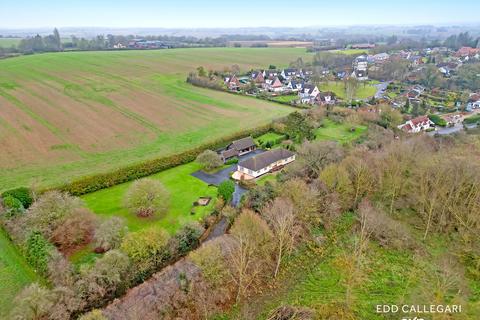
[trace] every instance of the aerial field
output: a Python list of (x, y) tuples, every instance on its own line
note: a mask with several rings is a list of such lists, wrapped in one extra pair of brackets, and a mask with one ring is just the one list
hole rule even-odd
[(0, 190), (23, 185), (54, 186), (82, 176), (108, 171), (129, 164), (182, 151), (229, 134), (264, 124), (291, 111), (289, 107), (261, 100), (195, 87), (185, 83), (186, 75), (199, 66), (217, 70), (237, 64), (243, 70), (275, 64), (279, 68), (300, 57), (306, 60), (312, 58), (304, 49), (292, 48), (212, 48), (208, 49), (185, 49), (142, 51), (78, 52), (39, 54), (0, 61), (0, 184)]

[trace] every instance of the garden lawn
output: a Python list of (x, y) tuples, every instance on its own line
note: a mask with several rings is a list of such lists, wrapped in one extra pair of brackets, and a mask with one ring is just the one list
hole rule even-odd
[(190, 175), (192, 173), (200, 169), (200, 165), (193, 162), (163, 171), (148, 178), (160, 180), (170, 193), (171, 200), (168, 212), (164, 215), (157, 218), (139, 218), (135, 215), (127, 211), (123, 206), (123, 201), (125, 193), (133, 182), (129, 182), (82, 196), (88, 207), (102, 218), (117, 216), (124, 218), (130, 231), (136, 231), (146, 227), (156, 226), (163, 228), (172, 234), (188, 222), (200, 220), (212, 211), (215, 201), (210, 202), (208, 206), (195, 208), (195, 214), (191, 214), (194, 202), (201, 196), (210, 196), (215, 200), (217, 195), (217, 188), (213, 186), (209, 186), (202, 181)]
[[(351, 142), (361, 137), (366, 131), (368, 127), (361, 125), (354, 125), (342, 123), (340, 124), (336, 123), (329, 119), (322, 120), (323, 126), (319, 128), (315, 131), (316, 140), (337, 141), (343, 144)], [(355, 131), (351, 131), (351, 128), (355, 128)]]
[(28, 264), (18, 250), (12, 243), (3, 229), (0, 228), (0, 319), (6, 319), (9, 312), (14, 305), (13, 300), (17, 293), (25, 286), (36, 281), (43, 282)]
[(298, 100), (298, 95), (294, 94), (290, 95), (282, 95), (271, 98), (276, 101), (286, 103), (290, 103), (295, 100)]
[(267, 173), (257, 179), (256, 180), (256, 184), (261, 186), (265, 185), (268, 181), (272, 182), (276, 181), (276, 173)]
[[(322, 82), (319, 87), (320, 91), (330, 91), (335, 93), (335, 95), (341, 98), (345, 98), (345, 87), (343, 82), (341, 81), (336, 82), (332, 81)], [(374, 96), (377, 90), (375, 86), (372, 85), (368, 82), (360, 82), (355, 96), (356, 99), (366, 99), (370, 97)]]

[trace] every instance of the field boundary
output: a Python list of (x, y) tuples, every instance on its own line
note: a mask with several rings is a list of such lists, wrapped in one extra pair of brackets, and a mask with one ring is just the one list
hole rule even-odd
[(255, 138), (272, 130), (272, 124), (274, 120), (268, 124), (251, 129), (237, 132), (212, 141), (204, 143), (194, 148), (175, 154), (145, 161), (108, 172), (80, 178), (71, 182), (55, 187), (44, 189), (40, 191), (42, 193), (53, 190), (57, 190), (67, 192), (75, 196), (78, 196), (89, 193), (148, 176), (195, 160), (196, 156), (206, 149), (211, 149), (215, 150), (224, 146), (229, 142), (250, 135)]

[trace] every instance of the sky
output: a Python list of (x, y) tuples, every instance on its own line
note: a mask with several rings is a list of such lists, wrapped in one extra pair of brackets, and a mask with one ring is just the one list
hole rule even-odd
[(480, 0), (404, 0), (400, 1), (380, 0), (296, 0), (285, 1), (281, 0), (240, 0), (236, 1), (220, 0), (133, 0), (129, 1), (123, 0), (0, 0), (0, 27), (9, 29), (55, 27), (104, 27), (123, 28), (128, 27), (151, 28), (215, 28), (260, 27), (264, 26), (275, 27), (339, 26), (350, 25), (391, 25), (395, 24), (406, 25), (433, 24), (460, 24), (479, 23)]

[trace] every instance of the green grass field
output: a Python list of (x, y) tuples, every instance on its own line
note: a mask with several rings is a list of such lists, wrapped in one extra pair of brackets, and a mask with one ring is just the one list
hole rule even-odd
[(186, 75), (200, 65), (208, 69), (220, 70), (237, 63), (243, 71), (275, 64), (280, 68), (298, 57), (308, 60), (312, 56), (303, 49), (291, 48), (207, 48), (203, 49), (181, 49), (146, 51), (78, 52), (53, 53), (25, 56), (0, 61), (0, 142), (2, 149), (0, 156), (0, 190), (33, 183), (39, 186), (54, 186), (82, 176), (103, 172), (148, 159), (176, 153), (229, 134), (268, 123), (271, 119), (285, 115), (292, 111), (289, 107), (261, 100), (191, 86), (185, 83)]
[(217, 194), (217, 187), (210, 186), (190, 174), (200, 169), (200, 164), (193, 162), (157, 173), (149, 177), (161, 181), (170, 193), (171, 200), (169, 209), (167, 215), (152, 219), (139, 218), (126, 210), (123, 206), (123, 199), (125, 194), (132, 182), (129, 182), (82, 196), (88, 207), (101, 217), (119, 216), (125, 219), (130, 231), (136, 231), (147, 226), (155, 225), (164, 228), (172, 234), (187, 222), (200, 220), (204, 216), (212, 211), (214, 200), (208, 206), (195, 208), (195, 214), (191, 214), (194, 202), (201, 196), (209, 196), (215, 199)]
[(293, 94), (289, 95), (284, 95), (273, 97), (273, 100), (286, 103), (289, 103), (295, 100), (298, 100), (298, 95), (296, 94)]
[(21, 39), (22, 38), (0, 38), (0, 47), (6, 48), (15, 47), (18, 45)]
[[(337, 141), (343, 144), (351, 142), (359, 138), (367, 131), (367, 127), (362, 125), (338, 124), (328, 119), (324, 119), (322, 122), (323, 126), (317, 129), (315, 133), (317, 141), (318, 140), (333, 141)], [(355, 128), (355, 130), (351, 131), (352, 128)]]
[(365, 54), (369, 52), (369, 50), (361, 49), (346, 49), (342, 50), (330, 50), (330, 52), (345, 54), (350, 55), (356, 55)]
[(16, 294), (25, 286), (34, 281), (41, 281), (34, 271), (27, 263), (16, 247), (12, 243), (3, 229), (0, 228), (0, 319), (7, 319), (7, 316), (13, 305), (13, 300)]
[[(319, 86), (320, 91), (330, 91), (335, 93), (335, 95), (341, 98), (345, 98), (345, 87), (342, 81), (335, 82), (331, 81), (327, 82), (322, 82)], [(366, 99), (375, 95), (377, 88), (368, 82), (360, 82), (355, 96), (356, 99)]]

